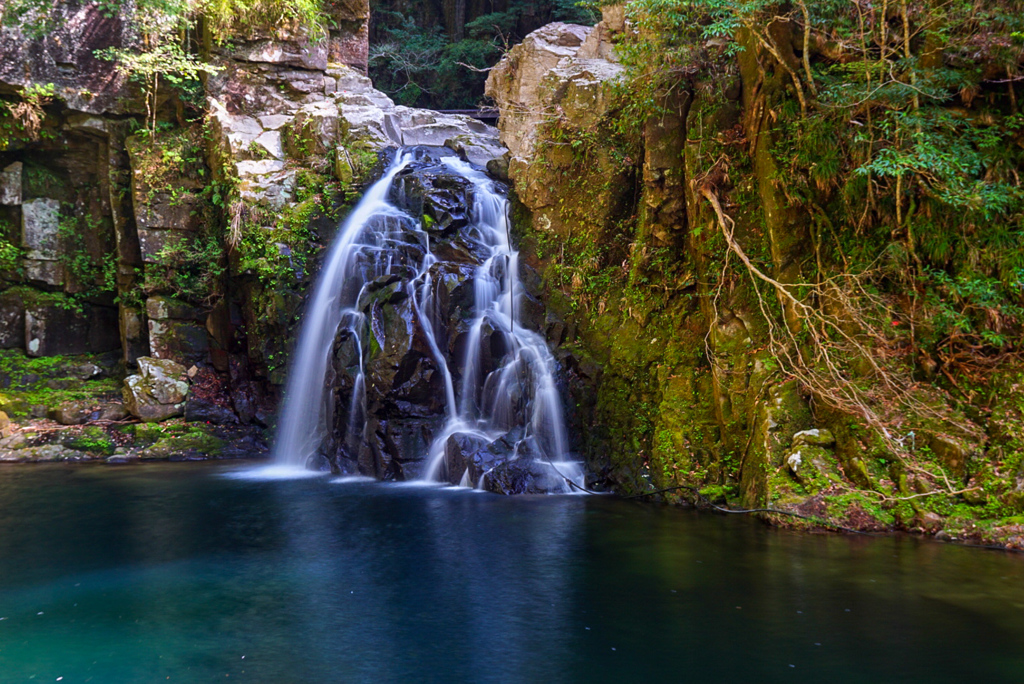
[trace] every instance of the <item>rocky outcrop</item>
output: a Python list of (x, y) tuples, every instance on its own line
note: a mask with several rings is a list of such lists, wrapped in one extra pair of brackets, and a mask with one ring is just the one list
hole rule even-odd
[(185, 409), (185, 402), (189, 389), (185, 367), (168, 359), (160, 359), (148, 357), (140, 357), (137, 361), (140, 373), (125, 378), (123, 391), (124, 407), (130, 414), (145, 422), (157, 422), (183, 413)]
[(373, 88), (370, 80), (354, 68), (343, 64), (324, 64), (322, 69), (297, 81), (289, 71), (284, 89), (271, 76), (256, 76), (239, 66), (229, 67), (211, 82), (210, 115), (224, 160), (238, 179), (241, 196), (246, 203), (264, 205), (276, 211), (294, 201), (296, 168), (315, 166), (334, 154), (336, 175), (343, 183), (353, 180), (353, 154), (362, 151), (376, 151), (390, 147), (424, 145), (448, 146), (482, 167), (506, 153), (494, 128), (469, 117), (396, 106), (387, 96)]
[(57, 2), (47, 3), (45, 13), (29, 14), (30, 28), (24, 32), (8, 27), (0, 27), (0, 55), (5, 56), (0, 65), (0, 90), (23, 88), (34, 85), (55, 84), (55, 94), (73, 110), (95, 115), (132, 113), (138, 111), (126, 94), (127, 75), (117, 74), (112, 63), (96, 57), (96, 50), (122, 47), (130, 41), (130, 14), (119, 13), (112, 15), (109, 10), (96, 3)]
[[(0, 155), (0, 235), (21, 248), (23, 257), (19, 272), (0, 275), (0, 280), (17, 287), (0, 296), (11, 313), (4, 322), (21, 320), (0, 333), (0, 346), (23, 349), (35, 356), (84, 353), (119, 348), (116, 295), (103, 268), (129, 270), (135, 266), (119, 213), (128, 196), (123, 140), (132, 116), (145, 111), (125, 76), (118, 73), (113, 63), (95, 57), (98, 50), (124, 47), (130, 40), (130, 14), (113, 15), (94, 3), (60, 2), (47, 5), (47, 14), (27, 14), (28, 29), (23, 32), (7, 26), (0, 30), (0, 96), (17, 105), (19, 96), (32, 87), (41, 92), (38, 131), (8, 134)], [(20, 228), (5, 235), (4, 225)], [(12, 328), (21, 328), (20, 338)]]
[[(222, 71), (206, 83), (212, 141), (208, 160), (216, 176), (234, 188), (236, 200), (230, 208), (242, 248), (234, 248), (233, 275), (237, 277), (237, 310), (251, 342), (244, 347), (254, 379), (263, 377), (275, 384), (283, 384), (285, 363), (303, 290), (310, 285), (312, 268), (337, 224), (337, 217), (324, 218), (326, 201), (316, 199), (330, 183), (342, 197), (354, 197), (377, 166), (380, 151), (405, 145), (446, 145), (481, 167), (505, 154), (495, 129), (470, 118), (396, 106), (387, 96), (375, 89), (356, 63), (352, 65), (327, 61), (317, 48), (273, 50), (261, 43), (258, 50), (250, 45), (221, 53)], [(289, 264), (276, 279), (261, 278), (243, 264), (256, 260)], [(247, 255), (248, 245), (268, 242), (273, 241)], [(305, 224), (311, 224), (316, 238), (311, 240)]]
[(572, 170), (580, 187), (610, 187), (611, 193), (566, 193), (562, 176), (573, 164), (571, 147), (550, 144), (555, 134), (552, 126), (566, 126), (584, 130), (593, 128), (609, 114), (613, 83), (622, 70), (611, 42), (612, 37), (625, 29), (620, 7), (604, 9), (605, 20), (594, 28), (556, 22), (533, 32), (511, 50), (489, 73), (486, 84), (486, 95), (495, 101), (501, 113), (499, 124), (502, 142), (508, 147), (510, 155), (508, 174), (514, 181), (518, 197), (532, 213), (532, 223), (539, 228), (565, 236), (564, 218), (566, 201), (580, 208), (595, 225), (602, 226), (610, 222), (621, 208), (632, 182), (628, 173), (608, 157), (608, 149), (599, 147), (588, 163)]

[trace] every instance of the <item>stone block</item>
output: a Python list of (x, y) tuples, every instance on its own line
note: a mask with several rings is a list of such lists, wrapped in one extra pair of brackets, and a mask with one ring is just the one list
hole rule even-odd
[(339, 109), (335, 104), (328, 102), (318, 102), (301, 107), (296, 113), (287, 144), (289, 154), (298, 159), (326, 155), (329, 150), (333, 149), (339, 137)]
[(119, 330), (124, 361), (129, 364), (135, 364), (138, 357), (149, 354), (148, 329), (142, 312), (122, 305), (119, 309)]
[(364, 21), (356, 31), (332, 31), (329, 38), (328, 54), (330, 62), (344, 64), (365, 73), (367, 72), (369, 52), (369, 23)]
[(120, 347), (116, 308), (86, 305), (79, 311), (62, 308), (56, 305), (46, 305), (25, 308), (25, 347), (29, 356), (36, 357), (108, 352)]
[(25, 277), (26, 281), (36, 284), (43, 284), (55, 287), (63, 285), (65, 278), (65, 273), (63, 265), (59, 262), (52, 260), (26, 259), (23, 262), (25, 273)]
[(17, 295), (6, 292), (0, 294), (0, 349), (19, 349), (24, 348), (25, 340), (25, 313), (22, 298)]
[(125, 378), (123, 391), (124, 407), (131, 414), (146, 422), (160, 421), (183, 413), (188, 390), (185, 367), (171, 360), (146, 357), (138, 358), (139, 374)]
[[(267, 78), (268, 82), (279, 88), (283, 87), (285, 91), (290, 91), (301, 96), (313, 94), (324, 94), (324, 74), (320, 72), (298, 71), (288, 71), (274, 74)], [(303, 98), (301, 102), (309, 102)]]
[(276, 115), (267, 115), (258, 117), (260, 125), (267, 131), (275, 131), (280, 129), (293, 119), (290, 115), (275, 114)]
[(188, 364), (207, 361), (209, 349), (209, 336), (204, 326), (195, 322), (170, 319), (162, 320), (149, 319), (148, 326), (150, 353), (153, 357), (174, 360), (180, 363)]
[(170, 297), (157, 296), (146, 299), (146, 314), (150, 320), (175, 320), (200, 321), (205, 319), (206, 312), (200, 308), (179, 300)]
[[(283, 170), (264, 175), (240, 175), (242, 182), (239, 187), (241, 198), (249, 203), (258, 204), (265, 204), (269, 209), (280, 210), (288, 203), (294, 201), (294, 191), (297, 172), (293, 169)], [(243, 164), (258, 164), (264, 162), (240, 162), (236, 165), (241, 168)]]
[(236, 162), (236, 169), (237, 173), (240, 178), (248, 176), (259, 175), (264, 175), (278, 172), (284, 170), (285, 165), (282, 161), (274, 160), (259, 160), (257, 161), (247, 160)]
[(159, 253), (166, 247), (173, 247), (189, 238), (189, 233), (179, 231), (163, 229), (138, 229), (138, 236), (141, 254), (145, 263), (157, 263)]
[(58, 200), (46, 198), (39, 198), (22, 203), (22, 245), (27, 251), (27, 258), (38, 260), (56, 260), (59, 250), (59, 234), (60, 204)]
[(22, 203), (22, 162), (14, 162), (0, 171), (0, 205), (18, 205)]
[[(255, 118), (242, 115), (233, 114), (218, 100), (211, 98), (209, 102), (210, 111), (208, 119), (215, 140), (226, 142), (227, 147), (232, 157), (239, 157), (257, 137), (263, 133), (263, 128)], [(266, 106), (265, 102), (260, 106)]]
[(139, 229), (169, 229), (190, 232), (196, 231), (201, 227), (202, 221), (201, 211), (202, 198), (192, 193), (186, 193), (173, 197), (167, 193), (159, 193), (151, 198), (140, 197), (136, 192), (136, 221)]
[(25, 345), (28, 356), (39, 357), (88, 353), (89, 318), (76, 312), (54, 306), (29, 307), (25, 313)]
[(256, 138), (255, 142), (268, 154), (275, 159), (280, 160), (284, 160), (284, 154), (281, 135), (280, 131), (266, 131)]
[(81, 425), (95, 421), (119, 421), (124, 419), (128, 414), (121, 403), (111, 402), (94, 403), (87, 401), (69, 401), (50, 409), (48, 413), (49, 418), (62, 425)]
[(261, 40), (247, 45), (235, 51), (234, 55), (236, 59), (244, 61), (286, 65), (306, 69), (324, 71), (327, 67), (328, 52), (326, 46), (321, 43), (316, 44), (308, 42), (282, 42), (271, 40)]

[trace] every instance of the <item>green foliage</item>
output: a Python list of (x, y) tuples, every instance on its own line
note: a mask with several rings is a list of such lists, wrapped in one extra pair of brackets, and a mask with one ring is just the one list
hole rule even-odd
[(294, 286), (305, 277), (308, 259), (312, 256), (316, 243), (311, 223), (316, 216), (335, 216), (335, 202), (346, 195), (338, 183), (321, 174), (302, 169), (296, 176), (296, 204), (276, 216), (258, 208), (250, 209), (241, 233), (241, 239), (235, 247), (239, 260), (238, 271), (254, 275), (267, 291), (277, 291)]
[(246, 31), (256, 27), (289, 27), (300, 30), (316, 42), (325, 38), (328, 21), (323, 0), (205, 0), (196, 3), (191, 10), (192, 14), (202, 14), (215, 40), (222, 43), (229, 41), (241, 31)]
[(23, 88), (16, 99), (9, 101), (0, 98), (0, 150), (6, 149), (13, 140), (35, 141), (41, 138), (52, 138), (54, 133), (43, 128), (42, 124), (45, 117), (44, 107), (52, 102), (56, 94), (55, 84), (48, 84), (31, 84)]
[(400, 104), (438, 109), (459, 109), (476, 107), (482, 98), (486, 69), (496, 63), (508, 48), (531, 31), (550, 21), (565, 21), (592, 25), (598, 17), (592, 10), (579, 6), (575, 0), (557, 0), (540, 6), (529, 0), (511, 0), (504, 11), (486, 13), (472, 18), (459, 26), (445, 26), (431, 21), (425, 11), (407, 8), (395, 2), (381, 2), (374, 7), (369, 65), (374, 85)]
[(968, 338), (972, 343), (987, 346), (999, 351), (1005, 350), (1017, 342), (1013, 333), (1014, 325), (1024, 321), (1024, 269), (1018, 270), (1014, 279), (1007, 284), (995, 278), (962, 274), (954, 277), (941, 270), (935, 269), (925, 272), (925, 281), (931, 286), (927, 291), (927, 300), (934, 313), (927, 330), (936, 342), (953, 338)]
[(143, 288), (147, 294), (167, 293), (189, 302), (199, 304), (210, 304), (220, 292), (220, 279), (224, 272), (224, 250), (217, 236), (207, 234), (173, 241), (163, 247), (157, 254), (154, 262), (146, 267)]
[(79, 290), (73, 296), (77, 299), (84, 299), (116, 291), (116, 254), (110, 253), (98, 257), (88, 249), (89, 238), (96, 240), (104, 231), (103, 223), (88, 213), (79, 213), (74, 205), (64, 204), (59, 222), (58, 233), (61, 247), (58, 254), (60, 263), (64, 266), (65, 272)]
[[(315, 40), (326, 37), (325, 27), (328, 23), (323, 0), (99, 0), (96, 4), (107, 17), (130, 17), (145, 29), (172, 32), (181, 27), (193, 25), (200, 16), (204, 19), (213, 38), (219, 42), (229, 41), (233, 36), (256, 27), (287, 27), (304, 32)], [(62, 0), (7, 0), (0, 9), (0, 26), (17, 27), (30, 37), (41, 38), (61, 27), (58, 22), (60, 15), (56, 9)]]
[(156, 45), (150, 49), (140, 51), (133, 48), (110, 48), (96, 51), (96, 56), (116, 63), (117, 70), (143, 85), (146, 101), (148, 128), (151, 136), (156, 136), (158, 98), (161, 81), (172, 87), (188, 89), (198, 83), (200, 74), (214, 74), (220, 69), (202, 61), (195, 56), (186, 52), (178, 42), (171, 42)]
[(84, 428), (79, 432), (66, 439), (64, 444), (69, 448), (108, 456), (114, 453), (116, 445), (106, 431), (99, 427), (95, 426), (89, 426)]
[(2, 235), (2, 231), (0, 231), (0, 278), (11, 280), (19, 280), (22, 272), (22, 264), (23, 252), (20, 246), (14, 244), (6, 240)]
[[(99, 359), (95, 355), (29, 357), (19, 350), (0, 350), (0, 377), (8, 379), (9, 385), (0, 394), (0, 409), (15, 417), (25, 416), (32, 406), (55, 407), (67, 401), (100, 401), (120, 397), (121, 381), (113, 378), (105, 378), (82, 380), (75, 375), (74, 369), (85, 363), (98, 363)], [(41, 297), (53, 298), (60, 295), (41, 294)], [(26, 293), (26, 301), (33, 295)]]

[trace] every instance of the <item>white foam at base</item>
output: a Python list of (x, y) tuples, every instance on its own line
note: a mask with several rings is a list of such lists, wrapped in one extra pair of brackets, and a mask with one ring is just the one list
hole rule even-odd
[(266, 481), (300, 479), (328, 476), (329, 472), (309, 470), (302, 467), (294, 466), (270, 465), (233, 470), (222, 473), (222, 476), (231, 479), (259, 481)]

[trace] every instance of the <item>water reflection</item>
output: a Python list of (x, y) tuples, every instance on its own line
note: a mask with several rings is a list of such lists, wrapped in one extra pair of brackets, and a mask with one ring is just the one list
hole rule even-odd
[(802, 535), (765, 528), (754, 522), (594, 497), (503, 498), (471, 491), (317, 480), (266, 481), (223, 478), (224, 467), (181, 465), (123, 468), (0, 468), (0, 618), (0, 681), (48, 680), (114, 682), (203, 681), (244, 676), (258, 682), (367, 681), (593, 682), (645, 680), (743, 682), (921, 682), (954, 681), (1019, 682), (1024, 671), (1024, 557), (897, 539)]

